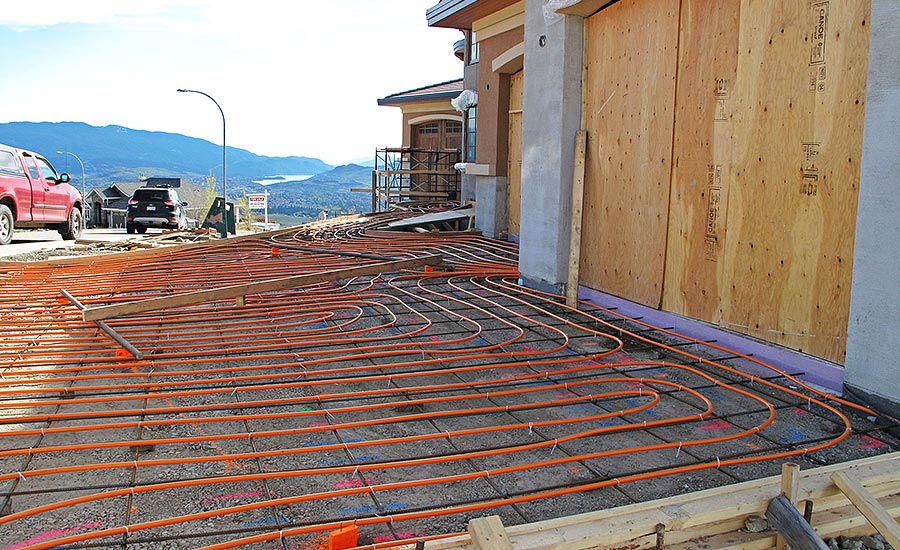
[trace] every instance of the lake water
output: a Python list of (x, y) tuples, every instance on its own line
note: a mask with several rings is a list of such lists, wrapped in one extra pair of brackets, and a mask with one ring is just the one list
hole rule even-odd
[(254, 182), (265, 186), (277, 183), (282, 183), (292, 181), (302, 181), (310, 178), (314, 175), (279, 175), (277, 179), (272, 179), (254, 180)]

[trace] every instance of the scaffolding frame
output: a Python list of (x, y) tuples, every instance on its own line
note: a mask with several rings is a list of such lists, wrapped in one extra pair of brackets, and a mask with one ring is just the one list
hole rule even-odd
[(457, 149), (432, 150), (407, 147), (376, 149), (375, 166), (372, 173), (372, 189), (352, 189), (352, 191), (372, 193), (372, 212), (380, 212), (388, 210), (392, 204), (405, 201), (432, 200), (460, 200), (460, 173), (454, 166), (461, 161), (461, 151)]

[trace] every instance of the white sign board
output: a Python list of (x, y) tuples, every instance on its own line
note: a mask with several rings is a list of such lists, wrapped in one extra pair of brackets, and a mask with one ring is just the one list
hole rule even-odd
[(250, 210), (266, 210), (267, 206), (267, 194), (248, 194), (247, 197)]

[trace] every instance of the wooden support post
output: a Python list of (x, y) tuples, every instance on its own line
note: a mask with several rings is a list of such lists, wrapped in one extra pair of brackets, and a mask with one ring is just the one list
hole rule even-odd
[(378, 201), (379, 201), (377, 185), (378, 181), (378, 172), (373, 170), (372, 175), (372, 184), (371, 182), (372, 190), (372, 213), (378, 212)]
[[(797, 495), (799, 492), (799, 477), (800, 467), (798, 463), (787, 462), (782, 465), (781, 490), (781, 494), (786, 497), (795, 508), (797, 504)], [(776, 538), (776, 550), (787, 550), (789, 547), (783, 536), (779, 533)]]
[(778, 531), (793, 550), (828, 550), (828, 547), (794, 506), (785, 496), (780, 495), (770, 502), (765, 515), (770, 525)]
[(235, 297), (235, 302), (236, 306), (241, 307), (246, 305), (246, 298), (244, 295), (240, 295)]
[(421, 267), (425, 265), (439, 265), (442, 261), (441, 255), (429, 255), (412, 259), (370, 264), (352, 268), (338, 269), (263, 281), (259, 282), (218, 288), (122, 304), (83, 309), (83, 317), (85, 321), (94, 321), (132, 314), (197, 304), (207, 302), (233, 299), (242, 296), (282, 290), (318, 283), (335, 281), (360, 276), (371, 275)]
[(512, 545), (508, 537), (505, 529), (499, 516), (495, 516), (483, 517), (470, 520), (468, 524), (468, 530), (471, 537), (474, 550), (512, 550)]
[(576, 135), (575, 148), (574, 173), (572, 191), (572, 199), (568, 277), (566, 289), (566, 302), (571, 308), (577, 305), (581, 240), (583, 215), (584, 181), (587, 131), (579, 130)]
[(839, 471), (831, 474), (831, 479), (835, 484), (887, 541), (894, 548), (900, 548), (900, 526), (897, 522), (871, 494), (857, 481), (849, 476), (844, 472)]

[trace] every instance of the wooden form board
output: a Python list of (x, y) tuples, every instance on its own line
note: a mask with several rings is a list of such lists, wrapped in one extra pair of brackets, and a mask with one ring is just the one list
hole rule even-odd
[[(585, 112), (591, 137), (588, 154), (585, 235), (582, 283), (643, 304), (658, 307), (654, 290), (660, 290), (662, 309), (693, 317), (842, 364), (845, 354), (866, 89), (870, 0), (672, 0), (621, 0), (587, 19)], [(656, 56), (643, 55), (645, 44), (655, 48)], [(670, 189), (661, 183), (668, 168)], [(670, 127), (661, 113), (674, 114)], [(609, 98), (602, 114), (595, 111)], [(666, 132), (672, 152), (666, 153)]]
[(662, 295), (670, 182), (677, 48), (679, 0), (621, 0), (588, 19), (585, 32), (585, 128), (588, 132), (581, 265), (581, 283), (651, 307), (659, 307)]
[(509, 136), (508, 157), (507, 214), (508, 233), (514, 235), (520, 235), (520, 211), (522, 160), (522, 113), (524, 82), (523, 71), (518, 71), (510, 76)]
[[(661, 499), (532, 523), (505, 527), (504, 532), (513, 547), (519, 550), (546, 550), (564, 548), (568, 550), (619, 550), (623, 548), (648, 550), (657, 548), (656, 525), (665, 525), (665, 549), (697, 549), (698, 539), (713, 541), (708, 547), (723, 550), (772, 549), (776, 545), (774, 531), (751, 534), (742, 532), (747, 516), (764, 514), (770, 501), (781, 492), (782, 476), (775, 476)], [(830, 480), (834, 472), (845, 472), (861, 482), (867, 491), (894, 517), (900, 516), (900, 453), (892, 453), (841, 464), (801, 471), (796, 496), (798, 501), (814, 501), (812, 525), (822, 537), (833, 537), (843, 534), (855, 535), (873, 532), (862, 514), (852, 506), (845, 495)], [(472, 536), (468, 534), (445, 539), (426, 542), (426, 550), (471, 550), (473, 546)]]

